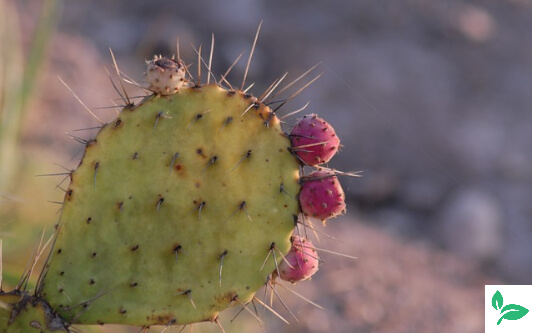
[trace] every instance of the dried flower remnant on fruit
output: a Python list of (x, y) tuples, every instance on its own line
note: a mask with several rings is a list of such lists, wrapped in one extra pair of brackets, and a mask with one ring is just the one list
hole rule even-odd
[(170, 95), (178, 92), (183, 87), (189, 82), (185, 79), (186, 72), (184, 64), (179, 60), (158, 56), (154, 56), (154, 58), (147, 62), (147, 66), (146, 79), (149, 85), (148, 89), (156, 94), (163, 95)]

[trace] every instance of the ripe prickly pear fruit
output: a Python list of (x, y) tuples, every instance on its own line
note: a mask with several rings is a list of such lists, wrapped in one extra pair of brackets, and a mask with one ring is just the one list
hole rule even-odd
[(292, 148), (295, 153), (301, 161), (310, 166), (314, 166), (326, 163), (336, 154), (339, 148), (340, 141), (333, 128), (330, 124), (315, 114), (311, 114), (303, 117), (296, 123), (289, 135), (291, 140)]
[(274, 243), (277, 251), (288, 253), (294, 225), (293, 216), (300, 214), (296, 195), (299, 191), (299, 163), (289, 150), (290, 142), (280, 127), (280, 121), (268, 107), (240, 91), (228, 91), (215, 84), (191, 87), (183, 87), (178, 94), (148, 97), (135, 107), (126, 107), (115, 121), (105, 125), (87, 146), (81, 164), (71, 175), (71, 181), (63, 206), (53, 251), (38, 291), (65, 320), (85, 324), (125, 324), (139, 326), (181, 324), (215, 320), (219, 312), (231, 306), (244, 304), (250, 301), (277, 264), (272, 256), (262, 267)]
[(301, 208), (304, 214), (318, 219), (325, 220), (329, 218), (333, 218), (341, 214), (344, 214), (346, 209), (344, 192), (339, 182), (337, 177), (333, 171), (324, 169), (313, 172), (301, 179), (302, 185), (299, 198)]
[(147, 66), (146, 79), (149, 85), (149, 90), (159, 95), (170, 95), (177, 92), (188, 83), (185, 77), (186, 72), (184, 64), (179, 60), (158, 56), (154, 56), (153, 60), (147, 61)]
[(279, 273), (279, 277), (283, 280), (293, 283), (311, 278), (318, 270), (319, 258), (317, 253), (312, 243), (304, 238), (298, 236), (294, 236), (290, 238), (292, 244), (290, 250), (278, 267)]

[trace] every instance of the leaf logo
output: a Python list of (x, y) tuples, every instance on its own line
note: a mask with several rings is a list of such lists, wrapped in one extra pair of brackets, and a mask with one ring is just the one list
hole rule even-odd
[(493, 295), (492, 300), (492, 305), (494, 309), (499, 310), (503, 307), (503, 297), (501, 293), (497, 290), (495, 294)]
[(529, 311), (528, 309), (522, 306), (515, 304), (509, 304), (503, 307), (503, 298), (502, 294), (498, 291), (496, 291), (492, 298), (492, 307), (496, 310), (500, 311), (500, 314), (503, 314), (497, 322), (499, 326), (503, 319), (510, 320), (517, 320), (525, 316)]

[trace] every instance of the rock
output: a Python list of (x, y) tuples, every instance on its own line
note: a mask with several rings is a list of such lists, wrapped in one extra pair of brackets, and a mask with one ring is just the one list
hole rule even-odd
[(493, 260), (497, 258), (504, 245), (504, 241), (502, 213), (498, 203), (495, 198), (488, 193), (478, 189), (470, 188), (460, 190), (454, 193), (447, 203), (442, 207), (437, 220), (438, 239), (442, 245), (453, 252), (458, 254), (463, 257), (480, 261), (486, 261)]

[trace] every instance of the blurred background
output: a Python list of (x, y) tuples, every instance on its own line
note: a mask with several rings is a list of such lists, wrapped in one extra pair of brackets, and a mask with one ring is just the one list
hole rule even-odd
[[(247, 51), (229, 78), (239, 86), (257, 27), (262, 20), (263, 24), (247, 80), (256, 84), (251, 90), (256, 96), (288, 70), (287, 83), (318, 63), (322, 77), (280, 111), (283, 115), (311, 102), (305, 113), (317, 113), (333, 125), (345, 146), (328, 166), (345, 171), (363, 171), (363, 178), (341, 178), (347, 197), (348, 215), (329, 222), (325, 230), (337, 240), (322, 237), (318, 246), (358, 257), (357, 261), (323, 252), (324, 264), (313, 280), (290, 287), (326, 308), (321, 310), (281, 288), (279, 292), (297, 320), (276, 301), (275, 308), (292, 323), (290, 327), (267, 313), (265, 332), (484, 332), (484, 284), (531, 284), (532, 261), (531, 180), (531, 2), (527, 0), (409, 0), (357, 1), (280, 0), (118, 1), (0, 0), (0, 236), (3, 246), (3, 283), (5, 291), (16, 284), (43, 231), (46, 240), (53, 232), (64, 193), (57, 186), (65, 177), (35, 177), (42, 174), (61, 173), (78, 165), (82, 146), (64, 133), (90, 139), (96, 131), (72, 131), (98, 125), (57, 78), (61, 77), (90, 109), (107, 122), (117, 115), (110, 106), (120, 103), (104, 68), (112, 70), (111, 47), (121, 70), (141, 83), (146, 60), (155, 54), (174, 55), (178, 36), (181, 56), (187, 64), (197, 62), (193, 46), (202, 45), (207, 58), (212, 32), (216, 37), (212, 72), (222, 75), (241, 52)], [(246, 311), (231, 323), (232, 313), (222, 315), (225, 332), (260, 332), (264, 329)], [(139, 332), (138, 328), (108, 327), (82, 327), (84, 332)], [(215, 324), (194, 325), (194, 332), (220, 332)], [(139, 95), (141, 90), (128, 86), (131, 96)], [(180, 328), (167, 328), (165, 332), (179, 332)], [(165, 328), (152, 328), (150, 332), (160, 332)]]

